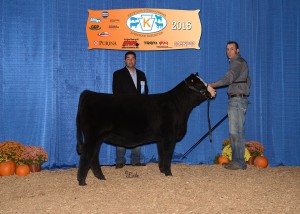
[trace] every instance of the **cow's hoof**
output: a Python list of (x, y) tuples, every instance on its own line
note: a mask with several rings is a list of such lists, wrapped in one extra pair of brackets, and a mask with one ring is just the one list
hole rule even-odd
[(172, 173), (170, 172), (165, 172), (165, 176), (172, 176)]
[(82, 186), (86, 186), (87, 185), (85, 181), (79, 181), (79, 185)]
[(105, 176), (103, 175), (101, 176), (95, 176), (100, 180), (106, 180)]

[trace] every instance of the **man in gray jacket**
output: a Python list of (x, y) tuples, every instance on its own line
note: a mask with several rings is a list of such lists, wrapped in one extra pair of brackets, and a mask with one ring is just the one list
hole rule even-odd
[(250, 91), (250, 81), (248, 67), (247, 62), (240, 56), (238, 43), (234, 41), (229, 41), (227, 44), (227, 56), (230, 62), (230, 66), (225, 75), (218, 81), (210, 84), (211, 87), (216, 88), (224, 86), (228, 86), (228, 106), (229, 128), (232, 152), (232, 161), (229, 163), (223, 165), (227, 169), (235, 170), (240, 169), (246, 169), (247, 167), (244, 157), (245, 153), (245, 129), (244, 131), (245, 115), (247, 110), (248, 102), (247, 96), (248, 98)]

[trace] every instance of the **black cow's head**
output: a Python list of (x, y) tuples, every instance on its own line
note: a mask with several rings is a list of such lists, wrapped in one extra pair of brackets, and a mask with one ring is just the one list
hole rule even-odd
[(203, 95), (206, 99), (209, 99), (213, 97), (207, 89), (207, 85), (198, 75), (198, 73), (194, 73), (196, 74), (192, 74), (187, 78), (186, 78), (184, 82), (185, 82), (188, 87), (192, 90)]

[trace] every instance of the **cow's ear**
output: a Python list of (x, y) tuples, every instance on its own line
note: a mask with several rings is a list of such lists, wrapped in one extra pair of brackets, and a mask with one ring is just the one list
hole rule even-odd
[(198, 72), (196, 72), (195, 75), (198, 76)]

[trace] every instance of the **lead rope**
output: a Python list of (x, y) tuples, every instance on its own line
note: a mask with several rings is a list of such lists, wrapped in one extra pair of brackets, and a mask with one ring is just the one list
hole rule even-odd
[(207, 116), (208, 120), (209, 132), (210, 142), (212, 142), (212, 132), (210, 118), (210, 111), (209, 113), (210, 107), (210, 99), (208, 99), (208, 105)]

